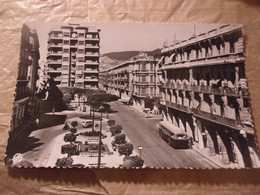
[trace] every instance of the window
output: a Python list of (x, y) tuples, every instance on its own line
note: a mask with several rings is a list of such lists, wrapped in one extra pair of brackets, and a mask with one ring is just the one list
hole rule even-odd
[(150, 94), (154, 94), (154, 88), (152, 86), (150, 89)]
[(77, 66), (78, 70), (83, 70), (85, 68), (82, 66), (78, 66), (78, 68)]
[(146, 94), (146, 89), (147, 88), (143, 87), (141, 89), (142, 94)]
[(64, 40), (63, 44), (64, 42), (64, 45), (68, 45), (69, 44), (69, 40)]
[(68, 65), (63, 65), (63, 70), (68, 70)]
[(154, 82), (154, 76), (152, 74), (150, 77), (150, 82)]
[(142, 80), (140, 81), (145, 82), (146, 82), (146, 76), (142, 76), (141, 78)]
[(84, 54), (84, 49), (78, 49), (78, 53), (80, 54)]
[(150, 65), (150, 70), (154, 70), (154, 64), (152, 62)]
[(63, 61), (68, 62), (69, 61), (69, 57), (63, 57)]
[(77, 60), (78, 58), (78, 62), (84, 62), (84, 57), (78, 57)]
[(69, 49), (63, 49), (64, 54), (65, 53), (69, 53)]
[(84, 45), (84, 41), (79, 41), (79, 45)]
[(79, 37), (84, 37), (84, 33), (79, 33)]
[(70, 33), (68, 32), (64, 32), (63, 36), (65, 37), (69, 37), (70, 35)]
[(142, 64), (142, 70), (146, 70), (146, 64)]
[(235, 53), (235, 51), (234, 42), (230, 42), (230, 53)]

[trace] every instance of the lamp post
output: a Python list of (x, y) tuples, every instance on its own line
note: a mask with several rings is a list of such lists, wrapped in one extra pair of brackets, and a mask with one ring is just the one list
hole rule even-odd
[(98, 150), (99, 148), (98, 153), (98, 167), (102, 166), (101, 165), (101, 151), (102, 143), (101, 145), (102, 141), (102, 111), (104, 111), (104, 107), (102, 105), (99, 109), (101, 113), (100, 122), (100, 128), (99, 141), (99, 145)]
[(138, 146), (138, 150), (140, 151), (140, 159), (141, 157), (141, 153), (143, 149), (143, 146)]

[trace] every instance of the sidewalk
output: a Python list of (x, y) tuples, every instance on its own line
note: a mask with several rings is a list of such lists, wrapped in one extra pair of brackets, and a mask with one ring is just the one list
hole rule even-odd
[[(102, 133), (107, 136), (106, 138), (102, 139), (103, 144), (108, 146), (109, 152), (105, 153), (102, 153), (101, 162), (102, 163), (104, 163), (104, 167), (119, 167), (119, 165), (123, 163), (123, 160), (124, 156), (122, 155), (120, 156), (117, 151), (113, 151), (111, 144), (111, 143), (114, 139), (114, 137), (112, 137), (107, 124), (107, 119), (104, 118), (102, 122)], [(67, 156), (67, 154), (61, 154), (61, 146), (69, 143), (64, 142), (63, 138), (65, 134), (69, 133), (69, 131), (63, 131), (65, 132), (61, 134), (57, 137), (52, 150), (48, 161), (46, 164), (47, 167), (55, 167), (55, 164), (58, 158), (68, 157)], [(73, 164), (82, 164), (86, 166), (87, 167), (91, 167), (91, 165), (97, 165), (98, 158), (97, 154), (92, 156), (87, 152), (81, 152), (79, 156), (74, 155), (70, 157), (74, 160)], [(81, 125), (81, 119), (78, 117), (74, 117), (76, 118), (71, 118), (66, 121), (69, 125), (72, 121), (78, 121), (77, 134), (88, 131), (91, 131), (91, 128), (83, 128)], [(88, 140), (87, 136), (84, 136), (78, 135), (76, 141), (80, 141), (83, 143)], [(99, 131), (100, 125), (99, 123), (99, 126), (94, 128)], [(98, 141), (95, 143), (98, 144)]]
[(237, 164), (231, 163), (229, 164), (225, 164), (222, 162), (221, 155), (210, 156), (209, 153), (208, 149), (204, 148), (205, 149), (199, 149), (198, 146), (194, 145), (193, 145), (192, 149), (199, 154), (220, 168), (229, 168), (233, 169), (235, 168), (239, 168)]

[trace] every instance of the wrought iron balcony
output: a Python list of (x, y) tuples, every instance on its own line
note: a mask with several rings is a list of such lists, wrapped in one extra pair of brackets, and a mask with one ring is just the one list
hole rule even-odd
[(166, 105), (174, 109), (181, 111), (183, 111), (190, 114), (192, 113), (190, 108), (186, 106), (178, 104), (172, 102), (166, 101)]
[(201, 118), (206, 119), (211, 121), (215, 121), (222, 124), (236, 126), (240, 125), (240, 122), (236, 120), (232, 119), (222, 116), (216, 115), (212, 113), (210, 113), (197, 109), (192, 109), (192, 110), (194, 114), (195, 115)]

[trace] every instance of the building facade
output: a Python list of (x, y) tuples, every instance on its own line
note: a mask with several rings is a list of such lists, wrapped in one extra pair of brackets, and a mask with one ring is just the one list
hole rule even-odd
[(141, 110), (145, 108), (151, 108), (151, 111), (153, 105), (149, 105), (149, 99), (157, 97), (160, 95), (159, 87), (160, 83), (159, 82), (159, 78), (157, 70), (157, 64), (158, 60), (154, 57), (148, 56), (144, 53), (140, 53), (140, 54), (121, 64), (108, 70), (100, 72), (100, 88), (105, 90), (110, 93), (118, 96), (122, 101), (129, 102), (130, 98), (133, 102), (133, 105), (137, 108)]
[(37, 115), (38, 109), (38, 104), (37, 100), (34, 95), (35, 95), (37, 91), (36, 84), (37, 79), (38, 81), (38, 76), (37, 72), (39, 68), (38, 61), (40, 57), (39, 50), (39, 45), (38, 36), (36, 31), (31, 29), (26, 25), (24, 24), (22, 28), (21, 37), (20, 53), (20, 57), (18, 67), (18, 73), (16, 89), (15, 94), (15, 98), (13, 110), (13, 113), (10, 132), (17, 129), (20, 129), (29, 124), (28, 121), (32, 120)]
[(76, 24), (70, 24), (68, 25), (54, 28), (49, 32), (48, 47), (47, 61), (48, 67), (48, 73), (53, 80), (57, 86), (68, 87), (75, 87), (93, 89), (98, 89), (99, 63), (99, 57), (100, 55), (99, 48), (100, 39), (99, 34), (100, 30), (98, 29), (80, 25)]
[(201, 149), (205, 149), (209, 155), (216, 156), (224, 164), (229, 164), (236, 167), (260, 167), (253, 127), (248, 95), (247, 84), (245, 74), (245, 63), (242, 30), (241, 25), (224, 25), (219, 28), (190, 38), (190, 39), (177, 43), (169, 47), (164, 47), (161, 51), (162, 57), (159, 63), (162, 72), (160, 89), (162, 96), (161, 104), (163, 107), (163, 120), (186, 131), (188, 135), (194, 140), (194, 147)]

